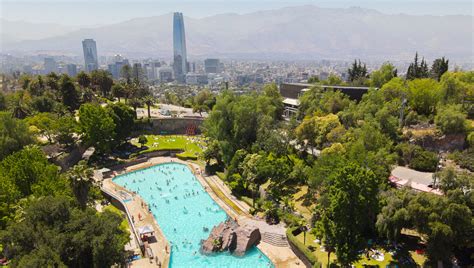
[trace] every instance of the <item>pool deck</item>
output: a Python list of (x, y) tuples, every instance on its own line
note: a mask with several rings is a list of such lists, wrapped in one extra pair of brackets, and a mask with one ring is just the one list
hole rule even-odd
[[(149, 244), (154, 256), (157, 256), (162, 265), (161, 267), (169, 267), (170, 251), (169, 253), (170, 246), (159, 226), (152, 214), (148, 212), (147, 208), (141, 205), (146, 203), (139, 196), (132, 193), (120, 186), (114, 183), (111, 178), (103, 180), (102, 188), (103, 187), (115, 193), (119, 197), (121, 191), (126, 192), (132, 196), (131, 200), (127, 202), (123, 202), (127, 207), (134, 219), (134, 225), (136, 229), (148, 225), (152, 226), (154, 230), (154, 235), (157, 241)], [(148, 257), (143, 257), (132, 262), (130, 267), (159, 267), (154, 258), (151, 261)], [(132, 249), (137, 253), (141, 251), (138, 245), (138, 241), (133, 241), (136, 243), (130, 243), (136, 248)], [(139, 221), (138, 213), (143, 217)], [(132, 227), (129, 232), (133, 232)], [(165, 250), (168, 249), (168, 252)]]
[[(228, 215), (236, 220), (240, 224), (251, 224), (271, 231), (275, 233), (285, 233), (281, 226), (276, 226), (268, 225), (263, 221), (253, 218), (248, 212), (250, 208), (246, 203), (237, 199), (232, 195), (230, 190), (220, 179), (215, 176), (203, 176), (200, 166), (194, 163), (183, 161), (177, 158), (171, 157), (154, 157), (143, 163), (128, 167), (121, 170), (115, 170), (115, 175), (122, 174), (159, 164), (173, 162), (185, 164), (190, 168), (205, 190), (220, 207), (225, 210)], [(152, 225), (155, 231), (156, 242), (150, 244), (155, 255), (157, 255), (162, 263), (162, 267), (168, 267), (169, 263), (170, 253), (165, 251), (165, 247), (170, 249), (169, 245), (153, 215), (149, 214), (146, 208), (142, 208), (141, 204), (142, 200), (138, 195), (133, 195), (132, 200), (125, 203), (129, 211), (134, 214), (136, 228), (146, 225)], [(274, 263), (275, 267), (279, 268), (306, 267), (303, 263), (295, 254), (290, 247), (278, 247), (261, 241), (257, 247)], [(119, 196), (119, 191), (124, 191), (133, 194), (112, 181), (113, 177), (104, 178), (102, 187), (106, 187), (109, 191), (113, 191)], [(132, 267), (158, 267), (154, 260), (151, 264), (147, 257), (131, 262)], [(212, 189), (214, 187), (238, 208), (239, 212), (219, 197), (217, 193)], [(138, 221), (138, 213), (142, 214), (142, 221)]]

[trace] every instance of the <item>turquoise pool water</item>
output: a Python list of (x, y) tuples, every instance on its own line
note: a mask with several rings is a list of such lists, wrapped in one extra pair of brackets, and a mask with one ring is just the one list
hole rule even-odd
[(271, 262), (258, 248), (252, 248), (244, 257), (237, 257), (227, 253), (221, 253), (210, 256), (203, 255), (199, 253), (201, 239), (207, 239), (210, 230), (228, 217), (226, 213), (207, 193), (186, 165), (177, 163), (165, 163), (115, 177), (114, 182), (132, 191), (136, 191), (149, 205), (153, 214), (165, 235), (172, 245), (170, 267), (249, 267), (253, 268), (260, 267), (274, 267)]

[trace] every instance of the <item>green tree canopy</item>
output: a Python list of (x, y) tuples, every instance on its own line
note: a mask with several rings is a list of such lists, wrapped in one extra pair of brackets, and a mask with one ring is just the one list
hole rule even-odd
[(134, 120), (136, 116), (135, 112), (128, 106), (122, 103), (116, 103), (107, 106), (107, 110), (115, 125), (114, 131), (116, 134), (116, 139), (119, 144), (125, 141), (127, 137), (129, 137), (134, 127)]
[(436, 80), (439, 81), (443, 74), (448, 71), (449, 67), (449, 60), (443, 57), (441, 58), (435, 59), (433, 63), (430, 71), (431, 73), (431, 77)]
[(113, 84), (113, 80), (110, 73), (108, 71), (102, 70), (95, 70), (90, 73), (91, 83), (91, 85), (96, 91), (101, 93), (103, 97), (107, 97), (111, 90)]
[(418, 57), (418, 53), (416, 53), (414, 60), (414, 62), (410, 64), (407, 71), (406, 78), (407, 80), (411, 80), (419, 78), (427, 78), (429, 77), (429, 73), (428, 66), (423, 57), (421, 61), (419, 64)]
[(354, 85), (364, 85), (368, 77), (368, 73), (367, 68), (365, 62), (363, 65), (360, 60), (360, 58), (358, 61), (354, 59), (354, 62), (350, 68), (348, 70), (348, 80)]
[(446, 106), (438, 107), (438, 112), (435, 118), (435, 123), (440, 130), (445, 134), (465, 133), (468, 127), (467, 116), (462, 110), (462, 107), (459, 105), (450, 105)]
[(408, 83), (408, 98), (410, 106), (419, 114), (426, 115), (434, 115), (436, 111), (436, 107), (440, 99), (441, 95), (439, 84), (435, 80), (429, 79), (416, 79)]
[(95, 147), (98, 151), (102, 152), (106, 152), (111, 149), (116, 135), (115, 130), (116, 126), (113, 119), (109, 114), (105, 108), (99, 105), (95, 104), (82, 104), (79, 110), (79, 128), (83, 135), (83, 138), (86, 143)]
[(15, 118), (12, 118), (11, 114), (7, 112), (0, 112), (0, 160), (4, 158), (10, 154), (16, 151), (20, 150), (26, 145), (30, 144), (34, 142), (34, 140), (25, 122)]
[(386, 62), (378, 69), (380, 70), (373, 71), (370, 75), (370, 86), (380, 88), (392, 79), (396, 77), (397, 77), (397, 70), (394, 65), (388, 62)]
[(374, 173), (353, 163), (347, 163), (347, 165), (332, 171), (329, 177), (330, 185), (322, 194), (321, 202), (318, 210), (321, 214), (321, 217), (317, 224), (317, 228), (321, 229), (323, 241), (333, 246), (338, 260), (343, 266), (347, 266), (359, 259), (359, 250), (365, 247), (366, 241), (364, 235), (374, 227), (375, 221), (375, 217), (378, 213), (378, 201), (377, 197), (379, 189), (380, 181), (376, 177)]
[(129, 240), (129, 235), (127, 231), (120, 228), (121, 216), (109, 211), (98, 213), (93, 209), (81, 210), (72, 206), (67, 199), (60, 197), (52, 197), (48, 196), (30, 204), (25, 210), (24, 219), (18, 223), (9, 225), (1, 235), (0, 240), (7, 252), (7, 257), (12, 260), (11, 267), (26, 267), (22, 265), (54, 265), (58, 267), (110, 267), (115, 264), (124, 264), (125, 256), (124, 246)]

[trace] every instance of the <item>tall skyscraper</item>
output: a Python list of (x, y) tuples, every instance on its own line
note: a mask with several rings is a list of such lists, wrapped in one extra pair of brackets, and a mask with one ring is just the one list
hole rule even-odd
[(82, 41), (85, 64), (85, 70), (86, 72), (90, 72), (94, 70), (97, 70), (99, 66), (98, 64), (98, 60), (96, 42), (92, 39), (85, 39)]
[(173, 68), (175, 77), (178, 82), (183, 83), (185, 82), (186, 73), (188, 72), (188, 68), (186, 50), (186, 43), (185, 36), (184, 21), (182, 13), (175, 11), (173, 19), (173, 37), (174, 59)]

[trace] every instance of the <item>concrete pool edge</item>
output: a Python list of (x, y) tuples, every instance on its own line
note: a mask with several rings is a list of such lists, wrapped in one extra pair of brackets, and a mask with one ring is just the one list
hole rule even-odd
[[(235, 197), (233, 198), (229, 197), (230, 193), (227, 192), (219, 186), (217, 187), (227, 198), (239, 208), (243, 209), (244, 214), (242, 216), (216, 194), (213, 188), (210, 184), (211, 182), (217, 185), (217, 183), (210, 178), (202, 175), (202, 169), (198, 164), (182, 160), (172, 157), (153, 157), (144, 162), (117, 170), (114, 170), (111, 175), (106, 178), (114, 187), (123, 188), (112, 181), (115, 176), (116, 176), (162, 164), (171, 163), (176, 163), (186, 165), (197, 179), (203, 188), (213, 200), (216, 203), (223, 209), (228, 216), (240, 222), (245, 221), (245, 219), (251, 219), (246, 208), (240, 204), (236, 202)], [(262, 241), (256, 247), (272, 262), (275, 267), (303, 267), (299, 264), (302, 263), (293, 251), (288, 247), (276, 247)], [(155, 218), (153, 217), (154, 222), (155, 222), (160, 234), (167, 243), (169, 243), (162, 232)], [(165, 262), (169, 265), (170, 251)], [(142, 198), (136, 193), (137, 198)]]

